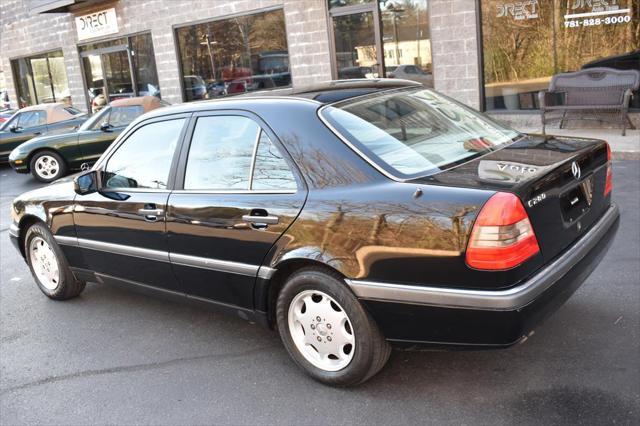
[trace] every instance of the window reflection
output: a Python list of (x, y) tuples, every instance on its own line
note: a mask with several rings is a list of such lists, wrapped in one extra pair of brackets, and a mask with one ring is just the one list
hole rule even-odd
[(180, 55), (180, 63), (183, 79), (183, 92), (185, 101), (213, 98), (252, 91), (290, 86), (291, 78), (283, 10), (277, 10), (179, 28), (176, 32)]
[[(177, 119), (147, 124), (130, 135), (110, 158), (105, 169), (105, 187), (110, 188), (143, 188), (166, 189), (171, 165), (176, 147), (185, 119)], [(154, 143), (151, 150), (149, 144), (151, 140)]]
[(249, 189), (251, 162), (254, 149), (260, 128), (254, 121), (248, 118), (239, 116), (198, 117), (191, 143), (186, 168), (184, 189), (214, 189), (218, 190), (235, 189)]
[(387, 77), (406, 79), (418, 82), (429, 87), (433, 87), (432, 63), (431, 54), (431, 42), (429, 34), (427, 0), (405, 0), (393, 2), (380, 1), (380, 5), (382, 25), (383, 53)]
[(15, 79), (18, 98), (18, 104), (20, 108), (41, 103), (64, 102), (71, 105), (71, 101), (63, 55), (61, 50), (32, 57), (15, 59), (11, 61), (11, 65)]
[[(113, 100), (137, 96), (154, 96), (161, 98), (151, 34), (144, 33), (97, 43), (86, 44), (79, 47), (82, 59), (86, 87), (91, 111), (96, 112), (100, 110)], [(98, 49), (111, 48), (106, 52)]]
[(259, 144), (257, 149), (252, 183), (251, 188), (257, 190), (295, 190), (297, 187), (295, 179), (286, 161), (275, 145), (272, 142), (266, 133), (262, 132), (259, 140)]
[[(552, 75), (597, 66), (625, 69), (640, 69), (640, 0), (616, 0), (598, 1), (574, 0), (570, 1), (552, 0), (481, 0), (482, 18), (485, 94), (485, 109), (490, 110), (539, 109), (537, 91), (547, 89)], [(632, 105), (640, 108), (640, 96), (636, 95)]]

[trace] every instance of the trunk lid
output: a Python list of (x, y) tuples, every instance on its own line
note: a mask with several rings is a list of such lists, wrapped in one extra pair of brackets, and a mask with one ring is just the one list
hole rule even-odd
[(606, 143), (600, 140), (533, 135), (529, 135), (501, 149), (476, 158), (459, 166), (419, 180), (425, 183), (486, 189), (515, 193), (521, 200), (529, 216), (545, 262), (554, 258), (595, 223), (610, 203), (610, 196), (604, 196), (606, 177), (607, 151)]

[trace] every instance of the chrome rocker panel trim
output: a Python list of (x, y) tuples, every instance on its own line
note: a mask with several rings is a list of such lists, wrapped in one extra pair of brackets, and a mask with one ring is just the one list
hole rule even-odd
[(178, 265), (194, 267), (242, 275), (253, 276), (268, 279), (274, 274), (276, 270), (269, 267), (215, 259), (148, 249), (125, 245), (103, 242), (93, 240), (57, 235), (53, 237), (60, 245), (77, 246), (81, 248), (106, 252), (121, 255), (136, 257), (155, 261), (168, 262)]
[(406, 285), (356, 280), (345, 280), (357, 297), (368, 300), (423, 305), (486, 310), (516, 310), (528, 304), (551, 287), (577, 264), (597, 244), (619, 216), (618, 207), (613, 203), (602, 217), (590, 230), (562, 255), (537, 273), (523, 284), (504, 290), (472, 290)]

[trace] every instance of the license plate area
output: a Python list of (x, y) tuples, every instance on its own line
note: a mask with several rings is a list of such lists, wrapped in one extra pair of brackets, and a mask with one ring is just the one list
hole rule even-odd
[(562, 217), (565, 224), (570, 225), (572, 224), (586, 213), (588, 212), (591, 206), (593, 197), (593, 175), (590, 175), (561, 195), (560, 202)]

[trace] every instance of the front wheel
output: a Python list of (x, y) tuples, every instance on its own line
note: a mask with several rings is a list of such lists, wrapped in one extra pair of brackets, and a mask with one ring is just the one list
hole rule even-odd
[(40, 151), (33, 156), (30, 163), (30, 170), (35, 179), (41, 182), (49, 183), (65, 175), (66, 173), (66, 164), (60, 155), (52, 151)]
[(326, 384), (341, 386), (355, 385), (365, 381), (374, 375), (384, 366), (390, 355), (390, 348), (374, 322), (357, 299), (345, 285), (341, 277), (336, 274), (317, 268), (309, 268), (294, 273), (287, 281), (279, 294), (276, 310), (278, 330), (286, 349), (297, 364), (308, 374), (315, 379)]
[(24, 241), (24, 245), (27, 263), (36, 282), (41, 291), (49, 298), (59, 300), (66, 300), (77, 296), (85, 289), (85, 283), (77, 280), (72, 273), (64, 255), (46, 226), (42, 223), (36, 223), (27, 229)]

